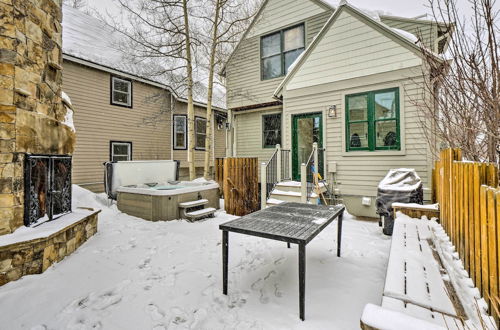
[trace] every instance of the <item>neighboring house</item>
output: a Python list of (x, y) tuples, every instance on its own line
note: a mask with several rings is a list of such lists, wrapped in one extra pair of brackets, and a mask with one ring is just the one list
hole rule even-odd
[(424, 97), (422, 55), (415, 35), (420, 35), (422, 43), (435, 53), (442, 53), (447, 47), (450, 32), (445, 25), (423, 20), (380, 15), (357, 9), (344, 1), (335, 9), (329, 1), (311, 0), (265, 0), (255, 18), (227, 63), (223, 72), (226, 78), (227, 106), (232, 129), (229, 135), (228, 154), (236, 156), (253, 156), (266, 163), (272, 155), (276, 144), (291, 150), (292, 179), (300, 180), (300, 164), (306, 162), (315, 141), (325, 150), (321, 174), (338, 190), (351, 213), (363, 216), (375, 216), (375, 199), (379, 182), (391, 168), (410, 167), (416, 169), (424, 182), (426, 198), (430, 199), (432, 157), (415, 104)]
[[(203, 92), (195, 95), (195, 123), (187, 123), (187, 99), (166, 81), (146, 77), (142, 75), (140, 66), (131, 64), (117, 48), (115, 32), (96, 19), (68, 6), (63, 6), (63, 90), (70, 96), (74, 111), (74, 123), (77, 138), (76, 147), (73, 157), (73, 182), (93, 191), (103, 191), (103, 163), (107, 161), (171, 159), (180, 161), (180, 179), (188, 179), (187, 147), (188, 125), (194, 124), (196, 139), (195, 164), (198, 176), (202, 175), (204, 159), (206, 123), (206, 97)], [(222, 90), (215, 90), (216, 97), (213, 121), (213, 157), (225, 157), (226, 131), (225, 126), (226, 114), (224, 102), (217, 101), (225, 98)]]

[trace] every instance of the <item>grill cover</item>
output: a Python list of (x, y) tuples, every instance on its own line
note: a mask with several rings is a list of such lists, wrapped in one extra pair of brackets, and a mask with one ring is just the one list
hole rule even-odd
[(423, 186), (420, 178), (414, 169), (399, 168), (401, 169), (391, 169), (383, 180), (379, 183), (376, 203), (377, 207), (377, 214), (384, 219), (384, 233), (388, 235), (392, 235), (393, 220), (393, 212), (392, 203), (396, 202), (405, 203), (412, 203), (423, 204)]

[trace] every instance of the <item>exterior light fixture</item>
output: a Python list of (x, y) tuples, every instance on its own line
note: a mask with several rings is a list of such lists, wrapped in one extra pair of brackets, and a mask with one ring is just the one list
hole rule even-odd
[(336, 118), (337, 116), (337, 109), (336, 105), (332, 105), (328, 107), (328, 117), (332, 118)]

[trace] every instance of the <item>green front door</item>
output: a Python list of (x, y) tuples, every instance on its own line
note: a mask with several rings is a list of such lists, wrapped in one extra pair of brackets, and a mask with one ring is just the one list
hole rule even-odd
[[(309, 114), (292, 115), (292, 165), (293, 179), (298, 181), (300, 178), (300, 165), (307, 162), (312, 150), (314, 141), (318, 144), (318, 148), (323, 148), (323, 132), (322, 113), (311, 113)], [(322, 175), (323, 161), (322, 152), (319, 152), (319, 171)]]

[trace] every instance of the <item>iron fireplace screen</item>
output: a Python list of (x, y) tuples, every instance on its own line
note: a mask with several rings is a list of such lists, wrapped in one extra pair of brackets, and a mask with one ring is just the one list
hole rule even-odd
[(35, 155), (28, 154), (26, 157), (25, 172), (25, 203), (24, 222), (26, 226), (33, 226), (43, 222), (53, 220), (63, 215), (71, 212), (71, 167), (72, 161), (71, 156)]

